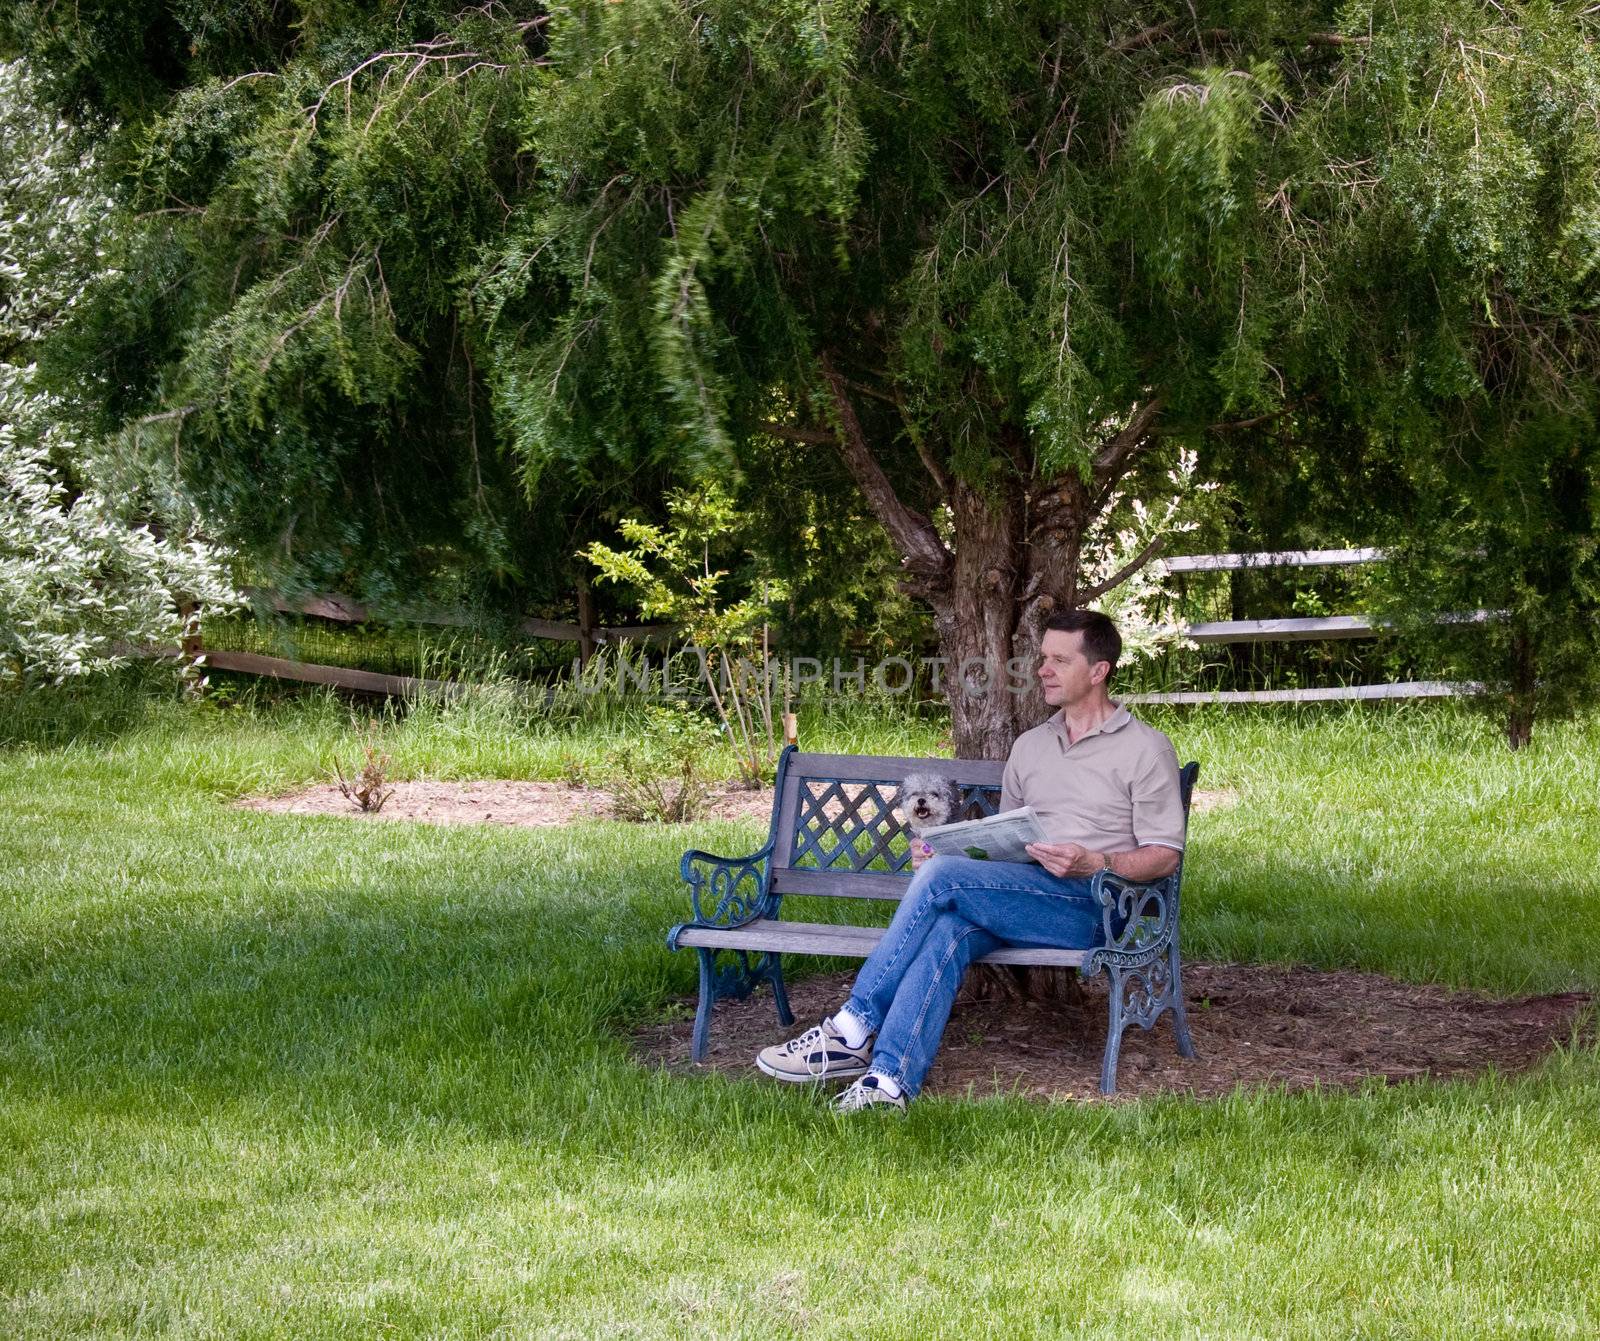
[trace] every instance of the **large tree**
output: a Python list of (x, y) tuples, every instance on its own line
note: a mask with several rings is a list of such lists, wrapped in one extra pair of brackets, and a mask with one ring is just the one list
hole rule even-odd
[[(1557, 443), (1582, 441), (1588, 420), (1596, 208), (1593, 17), (1579, 9), (1424, 0), (1368, 9), (1309, 4), (838, 3), (658, 2), (578, 7), (551, 29), (550, 72), (530, 110), (527, 139), (541, 157), (540, 187), (500, 265), (483, 279), (504, 413), (534, 466), (590, 455), (625, 429), (624, 416), (656, 394), (685, 455), (721, 465), (762, 433), (813, 446), (841, 462), (899, 553), (906, 587), (929, 605), (953, 668), (1028, 656), (1049, 613), (1101, 597), (1127, 570), (1086, 581), (1086, 543), (1105, 507), (1165, 470), (1178, 443), (1199, 442), (1220, 469), (1256, 452), (1245, 495), (1267, 496), (1263, 483), (1346, 470), (1385, 483), (1366, 513), (1377, 524), (1413, 526), (1448, 493), (1466, 510), (1495, 509), (1494, 469), (1455, 470), (1450, 462), (1519, 453), (1523, 482), (1544, 478)], [(1031, 696), (965, 693), (952, 690), (956, 745), (963, 754), (998, 754), (1039, 711)], [(1553, 415), (1568, 431), (1529, 431)]]
[(285, 589), (348, 589), (379, 607), (458, 598), (522, 609), (571, 596), (577, 541), (605, 528), (630, 466), (653, 484), (647, 464), (619, 460), (613, 473), (548, 474), (531, 500), (501, 442), (463, 285), (481, 248), (494, 244), (532, 169), (518, 132), (540, 38), (524, 12), (450, 4), (104, 3), (16, 5), (0, 22), (65, 108), (100, 136), (118, 207), (106, 240), (110, 271), (84, 295), (71, 327), (46, 350), (45, 374), (137, 476), (173, 465), (220, 535), (246, 557), (255, 579)]
[[(1586, 450), (1596, 208), (1593, 17), (1573, 7), (1420, 0), (1393, 5), (896, 0), (591, 0), (568, 7), (304, 4), (293, 28), (275, 3), (16, 5), (3, 30), (51, 71), (62, 99), (122, 118), (121, 162), (145, 226), (100, 328), (107, 412), (172, 449), (267, 554), (315, 533), (328, 572), (380, 536), (409, 553), (436, 553), (465, 534), (538, 537), (533, 556), (549, 556), (549, 523), (607, 489), (784, 459), (789, 490), (845, 476), (895, 548), (906, 589), (929, 607), (952, 669), (1028, 656), (1048, 613), (1100, 597), (1122, 576), (1088, 548), (1107, 507), (1161, 483), (1177, 450), (1196, 444), (1258, 510), (1294, 479), (1381, 481), (1370, 516), (1505, 531), (1533, 484), (1547, 500), (1594, 475)], [(951, 697), (959, 752), (996, 755), (1040, 709), (1030, 697), (956, 690)], [(527, 517), (497, 513), (488, 425), (540, 502)], [(1592, 527), (1592, 507), (1537, 514)], [(1531, 591), (1563, 565), (1518, 570)]]

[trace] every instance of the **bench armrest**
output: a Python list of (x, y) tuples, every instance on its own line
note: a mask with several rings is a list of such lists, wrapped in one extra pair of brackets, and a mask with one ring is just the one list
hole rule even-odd
[(770, 840), (763, 848), (748, 856), (724, 857), (697, 850), (687, 851), (680, 860), (680, 875), (689, 886), (693, 915), (692, 925), (730, 928), (743, 925), (767, 914), (772, 901), (769, 894), (770, 867), (773, 844)]
[(1082, 972), (1091, 977), (1105, 966), (1138, 967), (1152, 962), (1164, 955), (1175, 934), (1178, 919), (1180, 870), (1154, 882), (1137, 882), (1104, 870), (1094, 875), (1092, 889), (1102, 908), (1104, 945), (1091, 952)]

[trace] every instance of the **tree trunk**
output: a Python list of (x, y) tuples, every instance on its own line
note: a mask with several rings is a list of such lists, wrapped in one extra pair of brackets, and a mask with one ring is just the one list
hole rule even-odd
[(957, 758), (1004, 760), (1020, 730), (1008, 664), (1013, 656), (1018, 613), (1023, 509), (1019, 498), (986, 496), (965, 481), (955, 480), (949, 500), (956, 530), (951, 585), (942, 598), (932, 601), (944, 666), (944, 687), (951, 709), (953, 742)]
[(1054, 1001), (1073, 1008), (1083, 1007), (1087, 1000), (1081, 977), (1076, 970), (1057, 967), (978, 964), (963, 978), (956, 1001), (957, 1006), (989, 1001)]
[[(997, 435), (998, 465), (984, 489), (950, 472), (908, 420), (907, 427), (923, 465), (950, 510), (955, 532), (953, 549), (944, 543), (930, 518), (905, 505), (872, 449), (850, 397), (850, 384), (824, 352), (820, 364), (830, 395), (834, 432), (771, 425), (772, 432), (833, 445), (901, 556), (904, 590), (932, 607), (944, 665), (943, 686), (951, 707), (953, 747), (957, 758), (1005, 760), (1017, 736), (1049, 715), (1035, 673), (1038, 648), (1047, 617), (1103, 593), (1127, 572), (1088, 592), (1079, 584), (1083, 545), (1088, 529), (1149, 438), (1162, 403), (1158, 396), (1133, 409), (1123, 430), (1099, 446), (1086, 479), (1072, 473), (1044, 482), (1031, 472), (1033, 456), (1024, 428), (1004, 424)], [(962, 990), (969, 998), (1046, 999), (1081, 1002), (1082, 987), (1072, 970), (978, 965)]]
[(580, 574), (576, 585), (580, 659), (580, 667), (586, 667), (596, 651), (595, 628), (595, 618), (591, 591), (587, 579)]

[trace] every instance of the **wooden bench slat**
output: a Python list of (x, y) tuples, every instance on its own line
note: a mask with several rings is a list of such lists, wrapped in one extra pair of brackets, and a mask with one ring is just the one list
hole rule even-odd
[(913, 772), (935, 771), (958, 777), (964, 782), (997, 786), (1001, 783), (1005, 766), (1004, 761), (982, 761), (825, 754), (798, 752), (789, 760), (788, 778), (828, 781), (892, 783), (897, 787), (906, 775)]
[(909, 876), (867, 872), (853, 872), (848, 869), (826, 870), (810, 868), (776, 867), (772, 872), (772, 889), (778, 894), (865, 898), (897, 901), (902, 898), (909, 884)]
[[(884, 929), (836, 924), (802, 923), (763, 918), (737, 928), (686, 927), (678, 936), (678, 946), (858, 957), (865, 958), (881, 939)], [(1079, 967), (1086, 961), (1088, 951), (1051, 948), (1005, 947), (981, 958), (978, 962), (987, 963), (1044, 966)]]

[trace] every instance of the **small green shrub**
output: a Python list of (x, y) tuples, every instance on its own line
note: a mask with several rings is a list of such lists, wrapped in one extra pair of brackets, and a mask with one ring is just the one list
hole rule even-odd
[(616, 817), (632, 822), (682, 823), (699, 818), (714, 790), (713, 780), (703, 766), (703, 760), (717, 742), (718, 732), (714, 724), (684, 704), (676, 702), (666, 706), (650, 705), (645, 709), (645, 729), (640, 741), (618, 751), (616, 773), (609, 779)]

